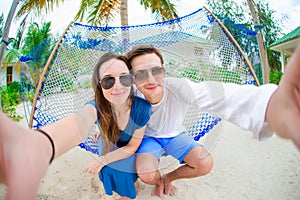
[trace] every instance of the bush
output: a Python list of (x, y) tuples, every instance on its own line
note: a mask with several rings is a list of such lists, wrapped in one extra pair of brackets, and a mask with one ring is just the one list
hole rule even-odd
[(3, 87), (0, 88), (1, 96), (1, 104), (3, 112), (7, 114), (8, 116), (16, 121), (18, 121), (24, 117), (17, 115), (16, 111), (16, 107), (18, 106), (21, 101), (20, 96), (20, 83), (18, 82), (12, 82), (10, 85), (5, 88)]
[(280, 81), (283, 74), (282, 72), (278, 72), (272, 69), (270, 71), (270, 81), (269, 81), (270, 83), (279, 84)]

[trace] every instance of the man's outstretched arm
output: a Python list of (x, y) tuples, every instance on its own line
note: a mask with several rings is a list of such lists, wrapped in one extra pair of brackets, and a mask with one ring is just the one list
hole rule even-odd
[(273, 131), (279, 136), (285, 138), (291, 139), (300, 151), (300, 42), (299, 40), (297, 48), (292, 57), (289, 61), (285, 71), (285, 73), (280, 82), (278, 87), (272, 95), (269, 102), (266, 115), (266, 120)]

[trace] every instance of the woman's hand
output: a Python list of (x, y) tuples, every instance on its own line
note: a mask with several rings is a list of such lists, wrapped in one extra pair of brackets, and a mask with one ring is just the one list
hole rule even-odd
[(0, 112), (0, 183), (3, 183), (7, 185), (6, 200), (15, 199), (36, 199), (39, 186), (41, 180), (48, 168), (50, 159), (52, 155), (52, 147), (48, 138), (44, 135), (33, 130), (21, 126)]
[(90, 174), (94, 175), (98, 175), (99, 171), (106, 165), (107, 165), (107, 158), (106, 160), (105, 156), (101, 156), (98, 158), (86, 167), (84, 171)]
[(99, 132), (95, 132), (92, 136), (93, 141), (97, 144), (99, 136), (100, 136), (100, 133)]

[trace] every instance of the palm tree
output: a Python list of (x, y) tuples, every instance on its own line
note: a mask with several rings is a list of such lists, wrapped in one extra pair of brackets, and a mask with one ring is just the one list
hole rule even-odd
[[(128, 26), (128, 6), (127, 0), (81, 0), (80, 8), (76, 15), (74, 19), (75, 21), (79, 20), (80, 21), (86, 20), (88, 24), (93, 25), (108, 25), (119, 13), (121, 18), (121, 26)], [(146, 10), (150, 9), (156, 21), (163, 21), (173, 19), (178, 17), (178, 15), (175, 6), (171, 0), (140, 0), (140, 4), (143, 5)], [(59, 4), (64, 2), (64, 0), (42, 0), (38, 1), (34, 0), (27, 0), (21, 2), (20, 8), (17, 14), (17, 17), (20, 17), (26, 14), (33, 12), (34, 15), (39, 15), (39, 13), (48, 12), (53, 10), (54, 2), (58, 6)]]
[[(120, 14), (121, 22), (121, 26), (128, 26), (128, 6), (127, 0), (81, 0), (80, 8), (76, 15), (74, 19), (75, 21), (79, 20), (81, 22), (86, 20), (88, 24), (96, 26), (108, 26), (108, 24), (114, 20), (116, 16)], [(140, 0), (141, 5), (143, 5), (146, 10), (150, 9), (156, 21), (163, 21), (173, 19), (178, 17), (178, 15), (174, 4), (169, 0)], [(20, 17), (25, 14), (32, 12), (36, 14), (40, 13), (44, 8), (46, 12), (53, 9), (53, 0), (42, 0), (38, 1), (32, 0), (28, 0), (21, 3), (20, 9), (17, 14), (17, 17)], [(126, 51), (128, 46), (126, 44), (129, 39), (128, 31), (122, 31), (123, 43), (123, 51)], [(56, 0), (56, 4), (58, 5), (64, 1)]]
[[(127, 0), (81, 0), (81, 5), (79, 10), (74, 19), (75, 20), (79, 20), (82, 22), (86, 13), (88, 14), (86, 19), (88, 24), (95, 25), (106, 25), (113, 20), (116, 14), (120, 13), (121, 19), (121, 26), (128, 26), (128, 15)], [(54, 4), (59, 6), (59, 4), (64, 2), (64, 0), (38, 0), (40, 1), (32, 0), (14, 0), (11, 7), (5, 26), (4, 31), (3, 38), (2, 36), (3, 41), (7, 41), (9, 33), (11, 23), (16, 10), (19, 3), (21, 3), (20, 8), (17, 13), (17, 18), (21, 18), (24, 14), (26, 19), (31, 14), (38, 16), (42, 13), (46, 13), (53, 10)], [(143, 5), (146, 10), (151, 8), (151, 11), (157, 21), (163, 21), (173, 19), (178, 17), (178, 15), (174, 4), (169, 0), (140, 0), (141, 5)], [(2, 61), (5, 54), (7, 43), (3, 42), (0, 51), (0, 68), (2, 65)]]
[[(86, 13), (88, 14), (86, 20), (91, 25), (101, 25), (105, 24), (107, 26), (114, 18), (116, 14), (120, 13), (122, 26), (128, 26), (128, 13), (127, 0), (81, 0), (81, 5), (77, 14), (73, 20), (79, 20), (82, 22)], [(42, 13), (46, 13), (53, 10), (54, 2), (58, 7), (59, 4), (64, 2), (64, 0), (42, 0), (38, 1), (34, 0), (26, 0), (22, 1), (18, 0), (14, 0), (12, 4), (11, 8), (6, 21), (3, 33), (2, 41), (2, 45), (0, 51), (0, 68), (1, 68), (4, 55), (6, 50), (8, 37), (11, 23), (14, 16), (19, 3), (21, 3), (20, 8), (18, 12), (16, 17), (19, 18), (25, 15), (25, 18), (27, 18), (31, 12), (34, 15), (38, 16)], [(140, 0), (141, 5), (143, 5), (146, 10), (150, 9), (156, 20), (157, 21), (163, 21), (173, 19), (178, 17), (178, 15), (174, 4), (169, 0)]]
[[(27, 81), (33, 82), (34, 86), (36, 86), (38, 82), (40, 75), (49, 56), (51, 52), (53, 45), (52, 39), (50, 34), (50, 30), (51, 22), (44, 23), (41, 28), (37, 23), (33, 22), (29, 26), (24, 39), (22, 41), (22, 29), (18, 33), (16, 39), (13, 40), (12, 44), (12, 48), (8, 50), (4, 60), (5, 63), (16, 62), (16, 68), (18, 72), (22, 77), (27, 79)], [(29, 73), (24, 74), (24, 71), (26, 71)]]
[(2, 43), (0, 51), (0, 68), (2, 67), (2, 63), (6, 50), (6, 48), (8, 44), (8, 38), (11, 24), (16, 11), (18, 5), (20, 1), (21, 0), (13, 0), (13, 2), (7, 18), (3, 32), (2, 40), (1, 43)]
[(2, 38), (4, 25), (4, 17), (3, 12), (0, 16), (0, 38)]

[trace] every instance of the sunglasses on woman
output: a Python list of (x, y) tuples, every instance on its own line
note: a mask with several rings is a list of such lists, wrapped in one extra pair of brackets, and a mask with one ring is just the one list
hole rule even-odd
[[(113, 87), (116, 81), (116, 77), (108, 76), (103, 78), (99, 81), (102, 88), (107, 90)], [(127, 74), (119, 76), (119, 80), (122, 85), (126, 87), (128, 87), (132, 85), (133, 83), (133, 76), (130, 74)]]
[(134, 73), (134, 76), (135, 82), (139, 82), (139, 83), (143, 82), (147, 80), (149, 75), (148, 73), (151, 72), (152, 76), (156, 78), (160, 78), (164, 77), (165, 71), (163, 67), (158, 66), (153, 68), (152, 68), (149, 70), (139, 70)]

